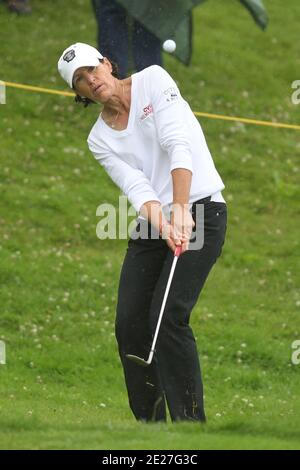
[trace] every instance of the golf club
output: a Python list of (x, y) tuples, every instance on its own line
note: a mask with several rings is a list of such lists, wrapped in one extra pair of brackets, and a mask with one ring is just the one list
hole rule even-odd
[(154, 355), (156, 342), (157, 340), (158, 334), (164, 311), (170, 288), (172, 281), (175, 269), (178, 259), (181, 254), (182, 248), (181, 246), (177, 246), (174, 253), (174, 257), (171, 268), (163, 300), (156, 328), (155, 333), (152, 344), (148, 359), (146, 360), (137, 356), (129, 354), (126, 355), (127, 358), (145, 367), (151, 364)]

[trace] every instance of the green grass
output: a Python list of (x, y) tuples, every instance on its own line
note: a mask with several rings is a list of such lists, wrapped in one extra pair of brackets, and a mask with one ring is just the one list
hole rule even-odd
[[(0, 338), (6, 341), (7, 365), (0, 365), (0, 448), (74, 449), (300, 449), (300, 366), (291, 365), (292, 342), (300, 337), (299, 244), (300, 215), (299, 163), (300, 155), (299, 132), (202, 119), (202, 124), (217, 167), (225, 181), (229, 215), (227, 239), (222, 257), (212, 272), (193, 314), (192, 322), (202, 360), (208, 420), (206, 427), (190, 424), (145, 425), (135, 422), (129, 410), (114, 334), (114, 315), (119, 272), (127, 241), (100, 241), (96, 236), (96, 207), (103, 202), (116, 202), (119, 192), (88, 151), (85, 140), (98, 112), (96, 107), (86, 110), (76, 107), (70, 98), (7, 88), (7, 105), (0, 105), (1, 159), (0, 188)], [(299, 9), (298, 0), (291, 0), (288, 7), (279, 0), (264, 0), (270, 15), (270, 27), (264, 34), (253, 24), (247, 12), (235, 2), (210, 0), (195, 11), (194, 53), (191, 67), (186, 68), (167, 56), (165, 66), (179, 83), (183, 94), (190, 102), (194, 110), (300, 124), (299, 107), (291, 104), (291, 83), (299, 78), (298, 26), (296, 20)], [(76, 40), (95, 44), (96, 28), (89, 2), (73, 0), (67, 9), (57, 0), (42, 2), (33, 0), (33, 16), (20, 18), (7, 13), (4, 5), (0, 3), (0, 80), (66, 90), (56, 71), (56, 62), (63, 48)]]

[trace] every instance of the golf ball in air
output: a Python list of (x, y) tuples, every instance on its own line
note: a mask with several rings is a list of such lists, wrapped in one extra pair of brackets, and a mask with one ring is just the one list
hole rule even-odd
[(163, 44), (163, 49), (165, 52), (172, 53), (176, 50), (176, 44), (174, 40), (168, 39)]

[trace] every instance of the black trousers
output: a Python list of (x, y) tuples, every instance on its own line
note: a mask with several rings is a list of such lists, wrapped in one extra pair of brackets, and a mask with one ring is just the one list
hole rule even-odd
[[(191, 313), (211, 269), (221, 253), (225, 238), (227, 223), (227, 207), (225, 203), (207, 201), (204, 205), (204, 243), (202, 249), (185, 252), (178, 260), (159, 333), (153, 363), (145, 368), (129, 360), (125, 354), (133, 354), (147, 359), (149, 353), (163, 297), (173, 258), (173, 254), (163, 239), (145, 239), (129, 240), (127, 251), (121, 272), (119, 288), (116, 322), (116, 335), (121, 361), (123, 366), (130, 406), (137, 420), (150, 421), (166, 421), (166, 402), (172, 421), (185, 420), (205, 421), (203, 390), (200, 365), (195, 339), (189, 323)], [(195, 220), (196, 207), (202, 200), (193, 204), (192, 213)]]

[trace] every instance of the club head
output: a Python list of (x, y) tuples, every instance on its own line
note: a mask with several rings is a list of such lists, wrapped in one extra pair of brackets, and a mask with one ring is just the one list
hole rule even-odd
[(128, 354), (127, 353), (126, 357), (136, 363), (144, 367), (150, 366), (149, 365), (150, 363), (139, 357), (134, 355)]

